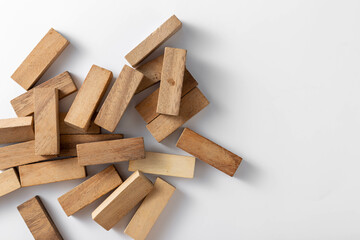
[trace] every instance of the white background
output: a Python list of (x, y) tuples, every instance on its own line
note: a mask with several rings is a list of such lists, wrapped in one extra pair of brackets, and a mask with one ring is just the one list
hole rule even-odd
[[(183, 23), (183, 28), (164, 45), (188, 49), (187, 66), (211, 104), (185, 125), (243, 157), (243, 161), (234, 177), (230, 177), (198, 160), (194, 179), (163, 177), (178, 189), (149, 235), (149, 239), (274, 239), (360, 239), (360, 199), (360, 152), (358, 146), (360, 138), (360, 1), (285, 0), (195, 1), (182, 0), (176, 1), (0, 1), (0, 118), (16, 117), (9, 101), (25, 91), (9, 77), (51, 26), (64, 35), (71, 43), (40, 81), (46, 80), (66, 70), (70, 72), (79, 87), (93, 63), (113, 71), (116, 78), (125, 62), (124, 56), (171, 15), (176, 14)], [(108, 232), (91, 220), (91, 213), (101, 201), (95, 203), (71, 217), (66, 217), (56, 199), (82, 181), (75, 180), (21, 189), (0, 199), (0, 239), (32, 239), (31, 235), (16, 208), (20, 204), (36, 195), (40, 196), (62, 235), (66, 239), (129, 239), (123, 232), (133, 212)], [(155, 88), (153, 88), (134, 98), (116, 131), (130, 137), (144, 136), (147, 151), (186, 154), (174, 146), (181, 131), (177, 131), (159, 145), (146, 130), (143, 120), (133, 107)], [(128, 176), (127, 163), (115, 164), (124, 179)], [(67, 110), (75, 94), (61, 101), (61, 110)], [(106, 166), (88, 167), (89, 176)], [(149, 58), (160, 55), (159, 50)]]

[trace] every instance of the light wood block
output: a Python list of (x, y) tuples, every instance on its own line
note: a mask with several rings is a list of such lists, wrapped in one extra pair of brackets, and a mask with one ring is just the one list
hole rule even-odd
[(57, 88), (59, 91), (59, 100), (78, 90), (70, 75), (68, 72), (64, 72), (45, 82), (33, 88), (21, 95), (11, 100), (11, 104), (16, 113), (18, 117), (22, 117), (30, 115), (34, 113), (34, 90), (41, 88)]
[(173, 194), (176, 188), (174, 187), (160, 178), (157, 178), (155, 182), (152, 190), (145, 198), (127, 226), (124, 232), (128, 235), (134, 239), (139, 240), (144, 240), (147, 236), (150, 231), (167, 204)]
[(77, 145), (77, 152), (79, 163), (81, 166), (102, 164), (126, 161), (137, 159), (141, 159), (145, 157), (144, 140), (141, 136), (137, 138), (130, 138), (115, 140), (86, 143)]
[(123, 182), (113, 164), (107, 168), (85, 181), (65, 194), (58, 198), (60, 204), (67, 215), (68, 216), (72, 215), (82, 209), (94, 202), (97, 199), (119, 186)]
[(195, 157), (170, 154), (159, 153), (153, 152), (146, 152), (144, 159), (140, 159), (134, 160), (129, 161), (129, 165), (128, 170), (130, 171), (134, 171), (138, 170), (142, 172), (147, 173), (159, 175), (164, 175), (176, 177), (193, 178), (194, 174), (195, 166), (195, 162), (196, 158)]
[(97, 125), (111, 132), (115, 131), (115, 129), (123, 115), (133, 96), (140, 83), (144, 77), (144, 75), (136, 70), (126, 65), (125, 64), (122, 70), (114, 84), (111, 89), (94, 121)]
[(107, 198), (94, 210), (92, 214), (92, 218), (100, 225), (107, 230), (109, 230), (137, 205), (153, 188), (153, 184), (141, 173), (138, 170), (127, 179)]
[(19, 166), (19, 174), (22, 188), (23, 187), (38, 185), (69, 180), (77, 179), (86, 177), (86, 172), (85, 167), (79, 166), (77, 158), (70, 158), (66, 159), (56, 160), (51, 161), (36, 163), (27, 165)]
[(67, 113), (65, 112), (60, 112), (59, 115), (59, 126), (60, 134), (100, 134), (101, 130), (100, 127), (96, 125), (92, 122), (86, 132), (81, 131), (66, 124), (65, 124), (64, 120)]
[(42, 39), (26, 58), (16, 70), (11, 77), (15, 81), (20, 85), (26, 90), (30, 89), (41, 77), (66, 47), (70, 42), (52, 28), (49, 31)]
[(51, 218), (40, 199), (37, 195), (35, 197), (18, 206), (17, 208), (33, 236), (37, 240), (61, 240), (63, 239), (54, 223)]
[(181, 126), (199, 112), (209, 104), (209, 103), (205, 96), (201, 92), (198, 88), (194, 88), (194, 89), (184, 96), (181, 101), (181, 106), (179, 116), (160, 115), (152, 121), (146, 126), (154, 138), (159, 142), (163, 140)]
[(182, 26), (181, 22), (174, 14), (165, 22), (144, 40), (137, 46), (132, 50), (125, 56), (126, 60), (134, 67), (135, 67), (162, 44), (179, 30)]
[(23, 142), (26, 141), (33, 140), (35, 136), (34, 134), (33, 123), (33, 117), (31, 116), (29, 117), (12, 118), (8, 119), (0, 119), (0, 144), (11, 143)]
[(35, 130), (35, 155), (56, 155), (60, 153), (60, 143), (59, 120), (58, 99), (59, 101), (58, 93), (58, 89), (50, 88), (40, 88), (34, 90), (34, 100), (35, 110), (34, 114)]
[(185, 151), (199, 159), (205, 162), (230, 176), (233, 176), (238, 168), (242, 160), (242, 158), (229, 151), (215, 143), (191, 130), (192, 129), (185, 128), (180, 137), (176, 145), (179, 148)]
[(95, 65), (93, 65), (88, 73), (84, 82), (81, 87), (64, 120), (66, 124), (70, 126), (78, 129), (84, 132), (88, 129), (91, 123), (91, 119), (99, 104), (112, 78), (112, 72), (108, 70)]
[(163, 56), (165, 55), (161, 55), (154, 59), (153, 59), (146, 63), (136, 68), (136, 70), (137, 70), (144, 74), (144, 78), (141, 82), (136, 91), (135, 94), (139, 93), (155, 84), (161, 80), (161, 74), (163, 62)]
[(9, 168), (11, 169), (5, 170), (5, 171), (0, 173), (0, 197), (5, 195), (18, 189), (21, 188), (20, 182), (16, 172), (14, 168)]

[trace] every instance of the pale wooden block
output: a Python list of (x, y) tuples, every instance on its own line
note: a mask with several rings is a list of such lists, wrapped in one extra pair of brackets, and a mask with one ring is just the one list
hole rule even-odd
[(205, 162), (230, 176), (233, 176), (238, 168), (242, 160), (242, 158), (229, 151), (215, 143), (191, 130), (192, 129), (185, 128), (177, 142), (176, 146), (181, 149), (185, 151), (199, 159)]
[(101, 130), (99, 126), (95, 125), (92, 121), (88, 129), (84, 132), (72, 127), (65, 124), (64, 120), (66, 116), (67, 113), (65, 112), (60, 112), (59, 115), (59, 124), (60, 134), (100, 134)]
[(45, 36), (41, 40), (26, 58), (16, 70), (11, 77), (14, 80), (26, 90), (30, 89), (41, 77), (45, 72), (62, 52), (70, 42), (60, 34), (51, 28)]
[(137, 70), (144, 74), (144, 78), (139, 85), (135, 93), (135, 94), (139, 93), (155, 84), (161, 80), (161, 74), (163, 62), (163, 56), (165, 55), (161, 55), (154, 59), (153, 59), (146, 63), (136, 68), (136, 70)]
[(165, 22), (137, 46), (132, 50), (125, 56), (126, 60), (134, 67), (135, 67), (162, 44), (179, 30), (182, 26), (181, 22), (174, 14)]
[(95, 65), (93, 65), (90, 70), (86, 77), (67, 114), (64, 120), (66, 124), (73, 127), (85, 132), (90, 126), (92, 117), (98, 106), (112, 78), (112, 72), (108, 70)]
[(78, 162), (81, 166), (102, 164), (126, 161), (137, 159), (141, 159), (145, 157), (144, 142), (143, 136), (136, 138), (130, 138), (115, 140), (95, 142), (80, 144), (77, 145), (77, 154), (79, 162)]
[(67, 215), (68, 216), (72, 215), (82, 209), (89, 205), (97, 199), (119, 186), (123, 182), (113, 164), (105, 169), (82, 183), (57, 199)]
[(71, 76), (67, 71), (56, 76), (33, 88), (21, 95), (11, 100), (11, 104), (16, 113), (18, 117), (22, 117), (30, 115), (34, 113), (34, 89), (43, 88), (57, 88), (59, 91), (59, 100), (69, 95), (77, 90), (77, 88), (71, 77)]
[(28, 117), (13, 118), (7, 119), (0, 119), (0, 144), (11, 143), (22, 142), (32, 140), (34, 139), (33, 118), (32, 116)]
[(63, 181), (77, 179), (86, 177), (86, 172), (85, 167), (79, 166), (77, 158), (70, 158), (66, 159), (56, 160), (51, 161), (36, 163), (27, 165), (19, 166), (19, 174), (22, 188), (23, 187), (31, 186)]
[(145, 152), (145, 159), (141, 159), (133, 160), (129, 161), (129, 165), (128, 170), (130, 171), (134, 171), (138, 170), (142, 172), (147, 173), (159, 175), (164, 175), (176, 177), (193, 178), (194, 174), (195, 166), (195, 162), (196, 158), (195, 157), (170, 154), (151, 152)]
[(0, 197), (5, 195), (18, 189), (21, 188), (20, 182), (16, 172), (14, 168), (12, 168), (5, 170), (6, 171), (0, 173)]
[(114, 84), (111, 89), (94, 121), (97, 125), (111, 132), (113, 132), (118, 124), (131, 100), (134, 94), (140, 83), (144, 77), (144, 75), (136, 70), (126, 65), (125, 64), (122, 70)]
[(144, 240), (147, 236), (150, 231), (167, 204), (173, 194), (176, 188), (174, 187), (160, 178), (157, 178), (155, 182), (152, 190), (145, 198), (127, 226), (124, 232), (128, 235), (134, 239), (139, 240)]
[(127, 179), (107, 198), (92, 212), (92, 218), (100, 225), (107, 230), (109, 230), (127, 214), (153, 189), (153, 185), (143, 174), (137, 171)]

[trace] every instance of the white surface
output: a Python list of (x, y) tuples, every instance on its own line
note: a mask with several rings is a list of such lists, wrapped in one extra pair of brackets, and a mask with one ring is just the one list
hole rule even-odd
[[(300, 239), (359, 239), (360, 197), (360, 152), (358, 148), (360, 132), (360, 27), (360, 1), (286, 1), (247, 0), (235, 1), (62, 1), (56, 2), (44, 1), (1, 1), (0, 6), (1, 43), (0, 48), (0, 118), (16, 117), (8, 101), (25, 91), (9, 78), (13, 72), (51, 26), (70, 40), (71, 44), (44, 76), (43, 81), (66, 70), (70, 71), (79, 86), (93, 63), (108, 69), (117, 77), (125, 61), (123, 56), (174, 13), (184, 22), (183, 29), (164, 45), (188, 49), (187, 66), (212, 104), (185, 125), (245, 158), (233, 179), (198, 160), (194, 180), (164, 177), (178, 189), (150, 234), (148, 239)], [(65, 215), (57, 201), (58, 197), (82, 181), (78, 180), (21, 189), (0, 199), (0, 227), (1, 239), (31, 239), (31, 235), (15, 207), (35, 195), (40, 195), (64, 239), (129, 239), (123, 232), (131, 216), (129, 215), (108, 232), (91, 220), (90, 214), (100, 201), (69, 218)], [(144, 123), (133, 107), (150, 91), (134, 99), (116, 130), (129, 137), (145, 136), (146, 150), (185, 154), (174, 146), (181, 131), (177, 131), (161, 144), (157, 143), (147, 131)], [(116, 165), (123, 177), (129, 176), (125, 163)], [(73, 99), (74, 94), (61, 102), (61, 109), (66, 110)], [(105, 167), (89, 167), (90, 175)]]

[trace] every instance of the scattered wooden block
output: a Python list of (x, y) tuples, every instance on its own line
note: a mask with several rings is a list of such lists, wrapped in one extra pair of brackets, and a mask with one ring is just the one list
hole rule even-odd
[(111, 89), (94, 121), (97, 125), (111, 132), (113, 132), (123, 115), (134, 94), (140, 83), (144, 77), (144, 75), (136, 70), (126, 65), (125, 64), (122, 70), (114, 84)]
[(134, 171), (138, 170), (145, 173), (178, 177), (193, 178), (194, 174), (195, 166), (195, 162), (196, 158), (194, 157), (177, 155), (152, 152), (146, 152), (144, 159), (140, 159), (134, 160), (129, 161), (129, 165), (128, 170), (130, 171)]
[(181, 126), (208, 105), (209, 103), (205, 96), (201, 92), (198, 88), (195, 88), (192, 90), (182, 98), (179, 116), (160, 115), (152, 121), (146, 126), (154, 138), (159, 142), (163, 140)]
[(84, 132), (90, 127), (92, 117), (102, 98), (105, 93), (108, 86), (112, 78), (112, 72), (108, 70), (95, 65), (93, 65), (87, 75), (85, 80), (82, 85), (64, 120), (66, 124), (67, 124)]
[(123, 183), (107, 198), (94, 210), (92, 214), (92, 218), (100, 225), (107, 230), (109, 230), (119, 221), (147, 195), (152, 189), (153, 185), (143, 174), (138, 171), (136, 171)]
[(77, 158), (69, 158), (65, 159), (49, 161), (31, 164), (27, 165), (19, 166), (19, 174), (22, 188), (23, 187), (31, 186), (63, 181), (77, 179), (86, 177), (86, 172), (85, 167), (79, 166)]
[(174, 192), (176, 188), (159, 178), (157, 178), (154, 185), (153, 190), (146, 196), (144, 200), (127, 226), (124, 232), (128, 235), (134, 239), (139, 240), (144, 240), (147, 236), (150, 231), (167, 204)]
[(35, 155), (56, 155), (60, 153), (59, 123), (58, 110), (58, 99), (59, 101), (58, 93), (58, 89), (50, 88), (40, 88), (34, 90), (34, 100), (35, 110), (34, 114), (35, 130)]
[(60, 204), (67, 215), (68, 216), (72, 215), (90, 204), (102, 196), (119, 186), (122, 182), (122, 181), (113, 164), (107, 168), (85, 181), (65, 194), (58, 198)]
[(22, 142), (32, 140), (34, 139), (33, 118), (32, 115), (31, 117), (9, 118), (11, 119), (0, 119), (0, 144), (11, 143)]
[(63, 239), (54, 223), (51, 218), (40, 199), (37, 195), (35, 197), (18, 206), (17, 208), (29, 229), (33, 236), (37, 240), (61, 240)]
[(137, 70), (144, 74), (144, 78), (139, 85), (135, 93), (135, 94), (139, 93), (155, 84), (161, 80), (161, 74), (163, 62), (163, 56), (165, 55), (160, 55), (160, 56), (136, 68), (136, 70)]
[(126, 60), (134, 67), (135, 67), (163, 43), (178, 31), (182, 26), (181, 21), (174, 15), (171, 17), (158, 28), (137, 46), (125, 56)]
[(57, 88), (59, 91), (59, 100), (69, 95), (77, 90), (77, 88), (68, 72), (64, 72), (45, 82), (33, 88), (21, 95), (11, 100), (11, 104), (16, 113), (18, 117), (24, 117), (30, 115), (34, 113), (34, 89), (43, 88)]
[(101, 130), (99, 126), (95, 125), (92, 121), (86, 132), (81, 131), (66, 124), (65, 124), (64, 120), (67, 113), (65, 112), (60, 112), (59, 115), (59, 124), (60, 134), (100, 134)]
[(5, 195), (18, 189), (21, 188), (20, 182), (16, 172), (14, 168), (10, 168), (10, 169), (0, 173), (0, 197)]
[(48, 32), (31, 52), (27, 57), (16, 70), (11, 77), (15, 81), (20, 85), (26, 90), (30, 89), (41, 77), (45, 72), (62, 52), (70, 42), (52, 28)]
[(242, 158), (227, 150), (206, 138), (202, 136), (187, 128), (185, 128), (180, 137), (176, 145), (179, 148), (185, 151), (203, 161), (207, 163), (232, 177), (235, 173), (242, 160)]
[(90, 143), (78, 144), (77, 147), (78, 162), (81, 166), (101, 164), (133, 160), (136, 159), (141, 159), (145, 157), (144, 142), (142, 136), (137, 138), (131, 138), (115, 140), (95, 142)]

